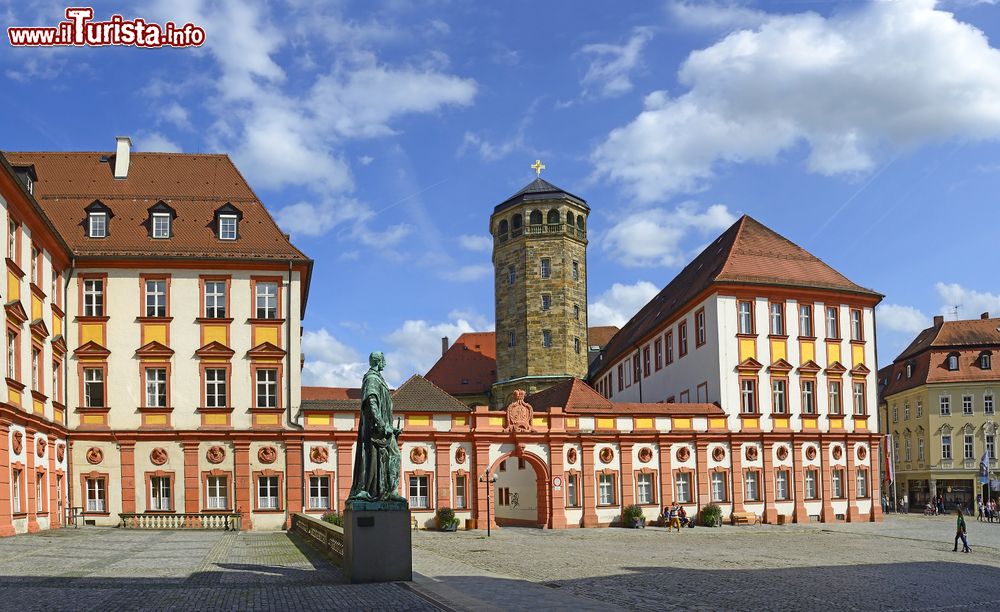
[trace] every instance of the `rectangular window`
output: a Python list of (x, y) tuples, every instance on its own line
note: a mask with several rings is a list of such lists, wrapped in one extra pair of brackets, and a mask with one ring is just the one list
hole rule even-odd
[(510, 331), (509, 333), (508, 331), (508, 347), (512, 347), (516, 346), (516, 335), (514, 331)]
[(946, 416), (951, 414), (950, 407), (950, 396), (941, 396), (939, 400), (940, 411), (940, 415)]
[(39, 266), (39, 250), (33, 245), (31, 246), (30, 263), (30, 269), (29, 273), (30, 282), (40, 287)]
[(258, 479), (258, 508), (262, 510), (275, 510), (279, 509), (278, 496), (279, 479), (278, 476), (260, 476)]
[(617, 369), (618, 373), (618, 391), (622, 391), (624, 387), (624, 368), (623, 364), (619, 364)]
[(170, 215), (165, 213), (153, 213), (152, 218), (152, 237), (156, 239), (164, 239), (170, 237)]
[(777, 414), (783, 414), (787, 413), (786, 387), (787, 381), (783, 379), (774, 379), (772, 382), (772, 390), (773, 412)]
[(904, 421), (909, 420), (910, 418), (910, 409), (908, 401), (904, 402), (904, 406), (903, 415)]
[(753, 323), (752, 302), (746, 301), (740, 301), (738, 304), (738, 334), (753, 334)]
[(744, 495), (746, 501), (759, 501), (759, 492), (758, 473), (754, 471), (748, 471), (745, 475), (745, 486)]
[(549, 348), (552, 346), (551, 331), (549, 330), (542, 330), (542, 346), (545, 348)]
[(325, 476), (309, 476), (309, 509), (330, 509), (330, 477)]
[(512, 265), (508, 267), (508, 285), (514, 285), (516, 281), (516, 267)]
[(688, 352), (688, 345), (687, 322), (683, 320), (678, 327), (678, 351), (679, 357), (684, 357)]
[(44, 512), (44, 497), (43, 493), (45, 489), (45, 475), (40, 473), (36, 473), (35, 487), (36, 489), (35, 493), (36, 501), (36, 512), (40, 513)]
[(744, 379), (740, 381), (741, 387), (741, 412), (745, 414), (752, 414), (757, 412), (756, 393), (756, 381), (751, 379)]
[(574, 318), (577, 320), (581, 319), (580, 318), (580, 309), (579, 305), (574, 305)]
[(941, 435), (941, 451), (942, 459), (952, 459), (952, 454), (951, 435)]
[(107, 511), (105, 478), (86, 478), (86, 511), (102, 513)]
[(805, 499), (816, 499), (819, 497), (818, 490), (818, 475), (816, 470), (805, 470)]
[(167, 372), (165, 368), (145, 368), (146, 402), (146, 407), (167, 407)]
[(995, 441), (996, 439), (994, 434), (987, 434), (985, 438), (986, 451), (990, 460), (996, 459), (996, 445)]
[(205, 407), (210, 408), (222, 408), (228, 406), (227, 391), (227, 370), (223, 368), (209, 368), (205, 370)]
[(726, 474), (722, 472), (712, 472), (710, 475), (711, 495), (712, 502), (725, 502), (727, 499)]
[(924, 438), (918, 438), (918, 461), (923, 462), (925, 455)]
[(150, 511), (169, 511), (172, 509), (171, 502), (171, 486), (170, 477), (158, 476), (160, 477), (150, 477)]
[(648, 505), (654, 503), (654, 498), (653, 493), (654, 489), (653, 480), (653, 474), (649, 473), (641, 473), (637, 475), (637, 483), (636, 496), (638, 504)]
[(842, 415), (841, 385), (840, 381), (831, 380), (828, 384), (829, 413), (833, 415)]
[(658, 371), (662, 368), (663, 362), (662, 338), (657, 338), (654, 342), (654, 360), (655, 370)]
[(916, 407), (916, 417), (918, 418), (922, 417), (923, 413), (923, 409), (922, 400), (917, 400)]
[(968, 415), (973, 414), (973, 397), (970, 395), (963, 395), (962, 400), (963, 414)]
[(259, 408), (277, 408), (277, 370), (272, 368), (262, 368), (256, 370), (256, 406)]
[(974, 459), (974, 436), (970, 434), (966, 434), (964, 437), (964, 458), (967, 460)]
[(412, 508), (429, 508), (428, 485), (428, 476), (409, 476), (409, 503)]
[(699, 347), (705, 344), (707, 340), (706, 317), (704, 309), (702, 309), (695, 313), (696, 333), (696, 347)]
[(149, 279), (145, 281), (145, 317), (167, 317), (167, 311), (166, 280), (162, 279)]
[(551, 296), (548, 294), (543, 294), (541, 297), (541, 311), (547, 311), (550, 309), (551, 301)]
[(580, 354), (581, 350), (581, 342), (579, 338), (578, 337), (574, 337), (574, 351), (576, 354)]
[(995, 414), (994, 397), (991, 392), (984, 394), (984, 414)]
[(223, 240), (237, 240), (237, 230), (238, 220), (236, 215), (219, 215), (219, 238)]
[(665, 337), (666, 359), (666, 363), (667, 365), (671, 364), (674, 360), (673, 343), (673, 333), (668, 331)]
[(105, 238), (107, 234), (107, 219), (105, 213), (90, 213), (88, 216), (88, 220), (89, 238)]
[(540, 274), (541, 278), (546, 279), (550, 278), (551, 272), (551, 264), (549, 258), (542, 258), (540, 261)]
[(814, 394), (815, 381), (811, 380), (801, 380), (802, 410), (804, 414), (815, 414), (816, 410), (815, 401), (815, 392)]
[(904, 443), (904, 453), (905, 461), (911, 461), (911, 438), (907, 437)]
[(18, 226), (12, 219), (8, 224), (8, 234), (7, 257), (16, 262), (18, 261), (17, 252), (17, 234)]
[(831, 471), (832, 497), (835, 499), (840, 499), (844, 497), (843, 484), (843, 470), (836, 469)]
[(256, 318), (261, 319), (277, 319), (278, 287), (276, 282), (256, 282)]
[(857, 498), (865, 498), (869, 497), (868, 480), (868, 471), (864, 468), (858, 468), (856, 474), (856, 484), (857, 492), (856, 494)]
[(850, 309), (851, 327), (851, 341), (863, 341), (862, 311), (859, 309)]
[(228, 509), (228, 476), (207, 476), (207, 507), (211, 510), (221, 510)]
[(573, 261), (572, 264), (572, 276), (573, 280), (578, 280), (579, 278), (579, 264), (577, 261)]
[(12, 484), (12, 500), (11, 498), (12, 512), (16, 514), (23, 512), (22, 507), (21, 483), (22, 479), (22, 470), (15, 468), (11, 471)]
[(580, 503), (579, 503), (578, 480), (579, 476), (576, 474), (570, 474), (567, 478), (567, 503), (568, 507), (579, 507)]
[(865, 383), (856, 381), (853, 383), (854, 415), (866, 415), (867, 411), (865, 393)]
[(650, 374), (651, 365), (650, 350), (649, 346), (643, 348), (642, 356), (643, 358), (643, 376), (647, 378)]
[(799, 337), (813, 337), (812, 305), (800, 304), (798, 308), (799, 312)]
[(455, 507), (458, 509), (462, 509), (467, 508), (467, 476), (456, 476), (455, 483)]
[(205, 281), (204, 285), (205, 299), (205, 318), (226, 318), (227, 314), (226, 307), (226, 281), (222, 280), (215, 280), (213, 281)]
[(769, 306), (769, 316), (770, 326), (769, 330), (771, 335), (781, 336), (784, 335), (785, 326), (784, 323), (784, 303), (771, 303)]
[(8, 329), (7, 334), (7, 378), (16, 379), (16, 367), (18, 359), (19, 346), (17, 333), (12, 330)]
[(55, 402), (63, 403), (61, 364), (59, 361), (52, 361), (52, 393)]
[(678, 503), (689, 503), (691, 500), (690, 472), (678, 472), (675, 477), (675, 498)]
[(832, 339), (840, 339), (839, 330), (839, 312), (837, 307), (833, 306), (828, 306), (826, 309), (826, 337)]
[(31, 358), (31, 372), (32, 376), (31, 385), (31, 389), (37, 391), (41, 391), (39, 387), (40, 375), (40, 351), (36, 348), (32, 347)]
[(780, 470), (775, 473), (776, 481), (776, 500), (780, 501), (789, 500), (789, 472), (786, 470)]
[(103, 306), (104, 300), (103, 279), (84, 279), (84, 316), (104, 316), (104, 311)]
[(639, 384), (641, 373), (640, 358), (641, 357), (637, 354), (633, 356), (633, 382)]
[(105, 400), (103, 370), (99, 368), (84, 368), (84, 401), (85, 407), (105, 407)]

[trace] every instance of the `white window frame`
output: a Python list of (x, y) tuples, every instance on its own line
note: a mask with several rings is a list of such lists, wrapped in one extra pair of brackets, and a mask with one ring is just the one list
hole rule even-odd
[(950, 401), (951, 398), (950, 395), (943, 395), (939, 397), (939, 410), (941, 416), (948, 416), (951, 414)]
[(150, 479), (150, 511), (168, 511), (172, 510), (171, 499), (171, 481), (170, 477), (162, 476), (152, 476)]
[(974, 439), (974, 434), (965, 434), (963, 442), (964, 459), (970, 460), (975, 458)]
[(772, 302), (769, 306), (769, 330), (771, 335), (784, 335), (784, 303), (778, 302)]
[[(238, 236), (238, 219), (237, 215), (227, 214), (219, 215), (219, 240), (236, 240)], [(230, 231), (230, 223), (231, 225), (231, 233)]]
[(88, 214), (88, 238), (107, 238), (107, 214), (104, 212), (92, 212)]
[(805, 414), (812, 415), (816, 414), (815, 385), (816, 380), (810, 379), (801, 379), (802, 412)]
[(409, 502), (411, 508), (429, 508), (429, 478), (425, 475), (410, 475), (408, 484)]
[(805, 470), (804, 487), (804, 496), (806, 500), (814, 500), (819, 498), (818, 479), (817, 469), (810, 469)]
[(455, 476), (455, 505), (457, 509), (466, 509), (468, 506), (467, 501), (468, 477), (464, 475)]
[(787, 501), (789, 498), (789, 472), (786, 470), (778, 470), (775, 474), (775, 485), (776, 501)]
[(744, 478), (744, 497), (745, 501), (760, 501), (760, 493), (758, 472), (754, 471), (746, 471)]
[[(255, 297), (255, 314), (257, 319), (278, 319), (278, 283), (273, 281), (256, 282)], [(269, 291), (273, 287), (273, 294)]]
[(227, 314), (226, 309), (226, 281), (222, 280), (205, 280), (205, 318), (226, 318)]
[(170, 238), (171, 228), (171, 215), (168, 213), (153, 213), (151, 218), (152, 238), (157, 239), (165, 239)]
[(925, 449), (924, 440), (922, 437), (917, 439), (918, 445), (917, 443), (918, 457), (918, 462), (923, 462), (925, 457)]
[[(104, 377), (104, 371), (100, 368), (83, 368), (84, 378), (84, 407), (105, 407), (106, 399)], [(101, 393), (101, 401), (99, 405), (95, 403), (92, 390), (96, 384), (99, 388)]]
[(146, 399), (146, 407), (162, 408), (167, 407), (168, 400), (167, 385), (167, 368), (162, 368), (148, 367), (144, 369), (144, 375)]
[(35, 487), (36, 485), (36, 512), (40, 513), (44, 512), (44, 508), (45, 490), (46, 490), (45, 483), (46, 474), (36, 474)]
[(963, 394), (962, 399), (963, 415), (973, 415), (973, 403), (974, 397), (970, 394)]
[(224, 475), (220, 476), (207, 476), (207, 508), (211, 510), (223, 510), (228, 509), (229, 492), (228, 481), (228, 476)]
[(947, 460), (952, 460), (952, 442), (950, 434), (945, 434), (941, 436), (941, 453), (942, 459)]
[(851, 329), (851, 340), (856, 341), (862, 341), (863, 337), (863, 325), (862, 323), (863, 319), (861, 310), (857, 309), (850, 309)]
[(853, 381), (852, 385), (853, 391), (854, 415), (861, 416), (867, 414), (867, 408), (865, 395), (866, 391), (866, 386), (864, 382)]
[(994, 395), (990, 392), (985, 392), (983, 398), (984, 410), (984, 414), (995, 414), (995, 404)]
[(275, 475), (259, 475), (257, 481), (258, 510), (279, 510), (279, 477)]
[(691, 493), (690, 472), (680, 472), (676, 474), (675, 481), (675, 498), (678, 503), (690, 503), (691, 499)]
[(23, 470), (15, 468), (11, 471), (12, 477), (12, 499), (11, 497), (12, 511), (14, 514), (18, 514), (22, 512), (22, 506), (21, 483)]
[(842, 392), (842, 382), (838, 380), (828, 380), (828, 390), (829, 412), (834, 415), (843, 415)]
[(756, 382), (752, 379), (744, 379), (740, 381), (741, 401), (741, 412), (744, 414), (757, 414), (756, 395), (757, 387)]
[(610, 506), (615, 505), (615, 478), (613, 474), (598, 474), (598, 491), (599, 493), (598, 506)]
[(167, 281), (164, 279), (146, 279), (144, 283), (144, 296), (145, 316), (151, 318), (162, 318), (167, 316)]
[(578, 490), (577, 484), (578, 480), (578, 475), (574, 474), (570, 474), (567, 478), (567, 501), (568, 507), (574, 508), (579, 507)]
[(84, 279), (84, 316), (104, 316), (104, 280), (99, 279)]
[(86, 478), (86, 512), (102, 513), (107, 511), (106, 496), (106, 480), (103, 478)]
[(723, 472), (712, 472), (710, 476), (711, 498), (713, 502), (727, 502), (727, 491), (726, 474)]
[(843, 484), (843, 470), (839, 469), (835, 469), (831, 471), (831, 494), (833, 499), (841, 499), (844, 497)]
[(309, 509), (330, 509), (330, 476), (322, 475), (324, 476), (309, 476)]
[(772, 405), (774, 414), (787, 414), (788, 410), (787, 399), (787, 380), (782, 378), (772, 380)]
[(866, 468), (858, 468), (856, 471), (856, 498), (865, 498), (869, 497), (867, 470)]
[(18, 334), (11, 330), (7, 330), (7, 377), (11, 379), (16, 379), (16, 374), (17, 354), (19, 349)]
[(654, 489), (654, 479), (652, 473), (638, 473), (636, 479), (636, 495), (637, 503), (643, 505), (649, 505), (655, 502), (653, 491)]
[(738, 334), (748, 335), (753, 333), (753, 320), (752, 313), (753, 303), (749, 301), (740, 301), (738, 304)]
[(825, 308), (826, 318), (826, 338), (831, 339), (840, 339), (839, 320), (839, 308), (835, 306), (828, 306)]
[(988, 452), (988, 456), (990, 460), (996, 460), (996, 438), (995, 434), (987, 434), (983, 436), (986, 449), (984, 449)]
[(277, 395), (278, 389), (276, 368), (257, 368), (255, 378), (255, 397), (256, 407), (261, 408), (277, 408)]
[(228, 380), (228, 371), (224, 368), (205, 368), (205, 408), (219, 408), (228, 407), (228, 391), (227, 386)]
[(813, 337), (812, 306), (803, 304), (799, 306), (799, 337)]

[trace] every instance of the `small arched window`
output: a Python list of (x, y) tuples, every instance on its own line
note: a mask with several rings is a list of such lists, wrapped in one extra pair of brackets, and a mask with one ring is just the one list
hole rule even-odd
[(585, 230), (585, 225), (584, 218), (582, 215), (577, 217), (577, 228), (581, 230)]
[(520, 229), (522, 226), (522, 216), (519, 214), (515, 214), (512, 219), (512, 226), (514, 230)]
[(559, 211), (555, 209), (550, 209), (547, 214), (547, 223), (551, 225), (553, 224), (557, 224), (560, 222), (560, 218)]
[(530, 225), (542, 225), (542, 214), (539, 210), (535, 210), (530, 213), (529, 222)]
[(958, 370), (959, 366), (959, 358), (957, 353), (953, 353), (948, 355), (947, 362), (947, 369), (953, 371)]
[(566, 215), (566, 223), (567, 225), (572, 227), (574, 225), (575, 221), (573, 213), (569, 210)]
[(499, 233), (502, 237), (508, 234), (508, 221), (505, 219), (500, 221), (499, 226)]

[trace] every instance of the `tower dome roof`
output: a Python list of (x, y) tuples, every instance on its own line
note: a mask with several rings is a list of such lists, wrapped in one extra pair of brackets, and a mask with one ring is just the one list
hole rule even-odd
[(589, 211), (589, 207), (584, 199), (566, 191), (540, 178), (536, 179), (495, 207), (494, 214), (512, 206), (526, 202), (562, 199), (568, 200), (577, 204)]

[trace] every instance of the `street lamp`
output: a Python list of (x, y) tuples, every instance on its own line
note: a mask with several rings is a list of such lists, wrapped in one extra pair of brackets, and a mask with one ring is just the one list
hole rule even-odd
[(486, 500), (487, 504), (487, 534), (489, 538), (491, 536), (490, 503), (491, 498), (490, 485), (496, 482), (497, 478), (495, 475), (490, 478), (488, 469), (479, 477), (479, 482), (485, 482), (487, 486), (487, 496)]

